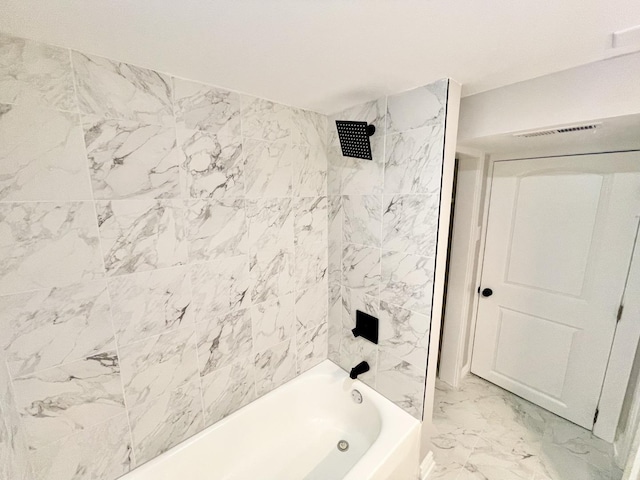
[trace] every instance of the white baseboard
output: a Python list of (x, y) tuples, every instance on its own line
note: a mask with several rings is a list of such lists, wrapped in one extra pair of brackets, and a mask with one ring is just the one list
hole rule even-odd
[(419, 480), (428, 480), (431, 474), (435, 469), (436, 464), (434, 459), (433, 452), (429, 452), (422, 462), (420, 466), (420, 475)]

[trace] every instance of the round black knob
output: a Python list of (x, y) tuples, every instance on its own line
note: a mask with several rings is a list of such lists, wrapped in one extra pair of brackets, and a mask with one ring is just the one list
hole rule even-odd
[(481, 293), (483, 297), (490, 297), (493, 293), (492, 289), (488, 288), (484, 288)]

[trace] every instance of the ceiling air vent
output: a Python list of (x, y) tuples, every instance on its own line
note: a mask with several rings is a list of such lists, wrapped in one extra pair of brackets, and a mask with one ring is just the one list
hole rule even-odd
[(514, 137), (525, 138), (537, 137), (561, 134), (583, 131), (594, 130), (599, 127), (602, 123), (595, 123), (593, 124), (577, 125), (551, 129), (532, 131), (513, 134)]

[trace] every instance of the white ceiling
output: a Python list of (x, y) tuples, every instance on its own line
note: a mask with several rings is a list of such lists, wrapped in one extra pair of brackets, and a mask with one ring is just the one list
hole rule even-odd
[(184, 77), (194, 79), (324, 113), (331, 113), (364, 101), (419, 86), (448, 75), (463, 84), (467, 95), (604, 58), (612, 32), (640, 24), (640, 1), (634, 0), (220, 0), (0, 0), (0, 31), (81, 50)]

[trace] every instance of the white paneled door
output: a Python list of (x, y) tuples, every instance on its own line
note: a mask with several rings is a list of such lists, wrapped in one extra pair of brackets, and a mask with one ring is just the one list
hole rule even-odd
[(472, 372), (583, 427), (592, 428), (616, 325), (616, 319), (632, 251), (640, 207), (640, 152), (627, 152), (554, 158), (502, 161), (494, 163), (487, 234), (472, 364)]

